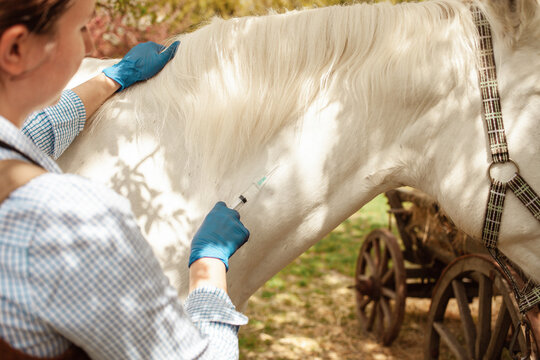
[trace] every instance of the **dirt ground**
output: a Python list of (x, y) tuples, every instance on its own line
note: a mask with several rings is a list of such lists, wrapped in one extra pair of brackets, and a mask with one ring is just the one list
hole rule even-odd
[(240, 359), (322, 359), (367, 359), (381, 360), (386, 359), (418, 359), (423, 357), (422, 352), (425, 323), (430, 303), (430, 299), (407, 299), (406, 314), (399, 336), (389, 348), (380, 345), (372, 334), (361, 332), (357, 318), (354, 291), (348, 287), (354, 283), (354, 279), (333, 271), (304, 286), (291, 285), (288, 290), (266, 298), (264, 289), (260, 289), (250, 300), (245, 312), (250, 318), (250, 323), (240, 330)]

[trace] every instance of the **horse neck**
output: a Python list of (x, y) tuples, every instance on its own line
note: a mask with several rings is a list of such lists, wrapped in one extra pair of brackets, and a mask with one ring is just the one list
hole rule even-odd
[[(373, 41), (386, 43), (387, 47), (373, 45), (370, 51), (361, 56), (342, 56), (341, 61), (350, 63), (342, 67), (336, 66), (325, 90), (321, 92), (300, 120), (302, 125), (300, 134), (295, 137), (292, 129), (282, 139), (299, 139), (285, 151), (277, 152), (285, 155), (278, 161), (287, 165), (276, 181), (284, 185), (279, 188), (269, 184), (271, 196), (257, 209), (266, 214), (267, 219), (278, 219), (279, 230), (255, 221), (255, 229), (265, 230), (284, 245), (276, 245), (275, 240), (263, 238), (258, 240), (258, 251), (241, 251), (230, 272), (235, 279), (231, 292), (236, 301), (243, 301), (267, 279), (379, 193), (401, 185), (414, 186), (441, 199), (452, 210), (459, 208), (465, 194), (453, 197), (460, 186), (466, 184), (470, 190), (480, 187), (469, 177), (484, 173), (476, 163), (485, 156), (484, 141), (477, 141), (467, 146), (462, 146), (483, 130), (478, 107), (477, 77), (474, 67), (475, 62), (471, 44), (471, 21), (462, 24), (460, 19), (451, 18), (430, 31), (420, 26), (416, 29), (405, 26), (391, 33), (381, 31)], [(447, 192), (448, 182), (446, 176), (454, 171), (460, 172), (470, 159), (474, 160), (473, 171), (465, 176), (453, 176), (458, 188)], [(470, 15), (467, 9), (459, 8), (464, 18)], [(258, 269), (245, 275), (241, 269)], [(457, 146), (464, 149), (459, 152), (451, 151)], [(471, 228), (477, 225), (476, 220), (469, 223)]]

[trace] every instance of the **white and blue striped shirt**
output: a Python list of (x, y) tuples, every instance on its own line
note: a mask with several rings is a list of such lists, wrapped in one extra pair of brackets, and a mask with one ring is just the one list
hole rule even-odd
[[(25, 123), (22, 132), (5, 119), (0, 117), (0, 138), (28, 156), (49, 171), (12, 192), (0, 207), (0, 337), (17, 349), (38, 357), (54, 356), (64, 352), (72, 343), (82, 348), (94, 359), (238, 359), (238, 327), (247, 323), (247, 318), (236, 311), (226, 292), (216, 288), (199, 288), (190, 294), (183, 307), (138, 227), (128, 201), (110, 189), (75, 175), (63, 174), (50, 156), (57, 158), (83, 128), (86, 116), (82, 102), (73, 91), (65, 91), (58, 105), (34, 114)], [(25, 159), (15, 152), (0, 147), (0, 159)]]

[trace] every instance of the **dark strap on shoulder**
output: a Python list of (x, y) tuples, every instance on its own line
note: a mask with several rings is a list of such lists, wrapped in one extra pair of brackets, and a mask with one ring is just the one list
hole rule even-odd
[(2, 203), (11, 193), (13, 191), (25, 184), (34, 178), (46, 172), (38, 163), (22, 152), (11, 145), (1, 140), (0, 141), (0, 147), (13, 151), (24, 157), (27, 161), (16, 159), (10, 159), (0, 160), (0, 203)]
[(6, 342), (0, 338), (0, 352), (2, 360), (90, 360), (90, 357), (80, 348), (73, 345), (61, 355), (54, 357), (49, 357), (45, 358), (41, 357), (37, 357), (26, 354), (19, 350), (12, 347)]
[(0, 147), (13, 151), (17, 153), (23, 157), (31, 163), (37, 166), (39, 166), (41, 167), (37, 162), (21, 151), (9, 144), (0, 139)]
[(46, 173), (46, 170), (39, 166), (25, 161), (23, 160), (9, 159), (7, 160), (0, 160), (0, 203), (10, 196), (11, 193), (35, 178)]

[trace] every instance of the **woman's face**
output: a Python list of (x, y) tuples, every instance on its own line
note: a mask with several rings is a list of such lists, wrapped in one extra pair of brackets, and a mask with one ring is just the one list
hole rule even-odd
[(83, 58), (87, 54), (92, 50), (92, 42), (86, 26), (94, 12), (95, 0), (74, 0), (72, 5), (68, 9), (59, 19), (57, 23), (56, 33), (52, 36), (43, 36), (43, 62), (36, 70), (35, 79), (42, 79), (40, 87), (43, 98), (44, 105), (49, 105), (57, 101), (62, 91), (78, 69)]

